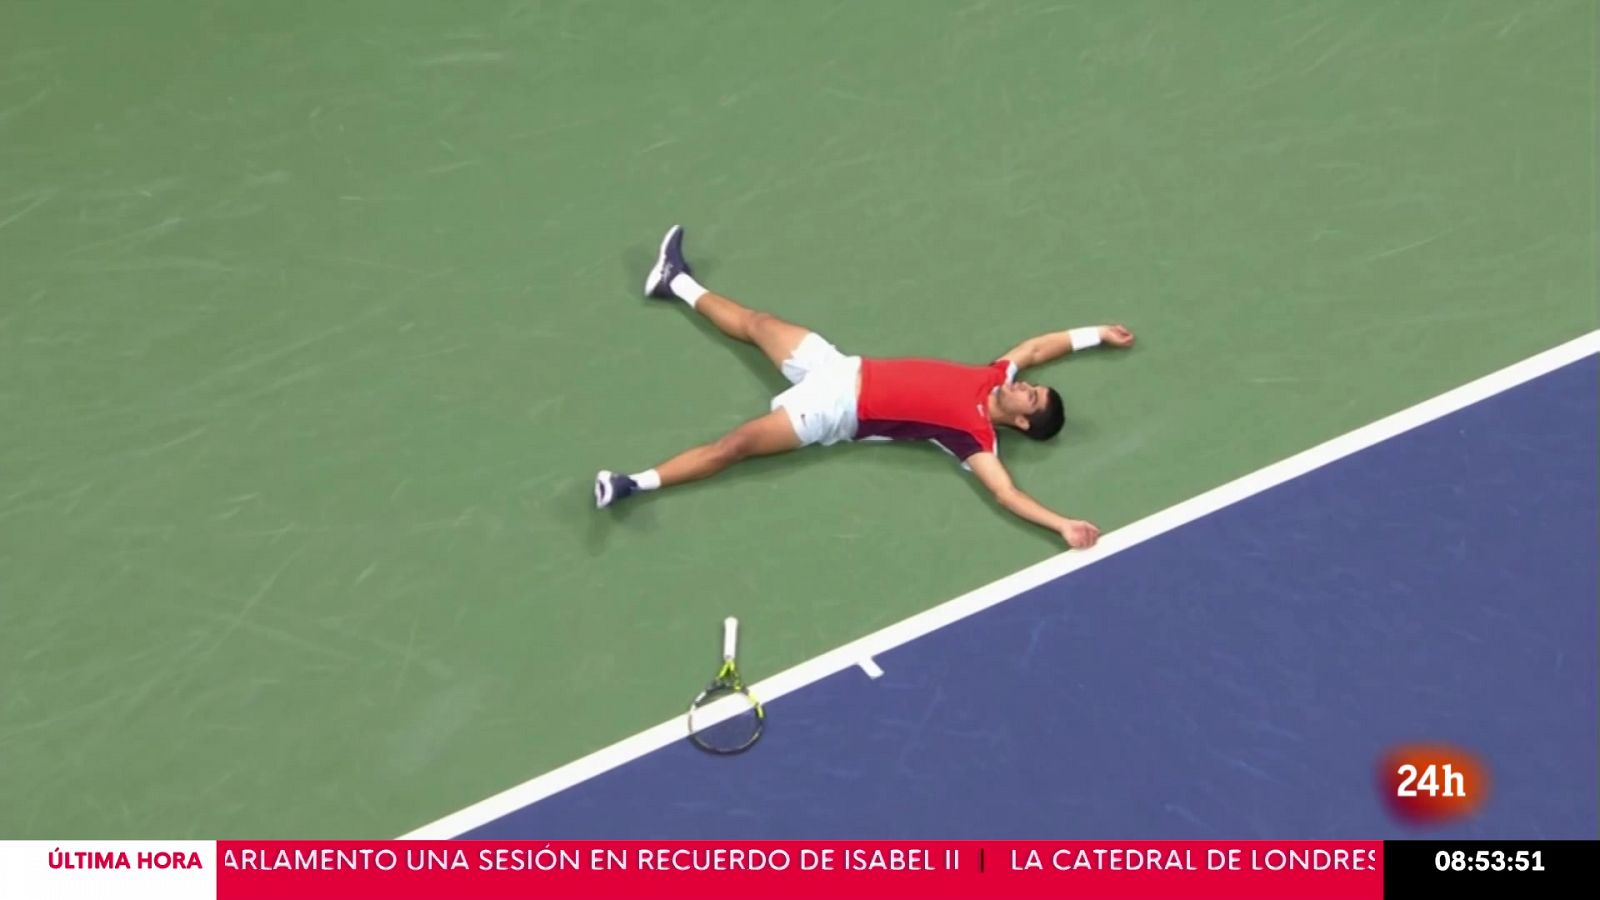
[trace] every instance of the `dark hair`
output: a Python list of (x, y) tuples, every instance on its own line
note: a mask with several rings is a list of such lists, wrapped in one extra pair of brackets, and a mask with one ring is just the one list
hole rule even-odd
[(1023, 433), (1033, 439), (1042, 441), (1051, 439), (1062, 429), (1064, 422), (1064, 411), (1062, 398), (1054, 388), (1047, 388), (1047, 402), (1043, 408), (1027, 417), (1028, 427)]

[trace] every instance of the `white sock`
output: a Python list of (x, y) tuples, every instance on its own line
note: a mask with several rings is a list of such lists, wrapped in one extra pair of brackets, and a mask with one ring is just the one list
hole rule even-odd
[(658, 472), (654, 469), (649, 470), (630, 476), (639, 489), (648, 491), (661, 488), (661, 480)]
[(680, 273), (672, 278), (669, 284), (669, 288), (676, 296), (685, 301), (692, 309), (701, 297), (709, 292), (692, 277), (686, 273)]

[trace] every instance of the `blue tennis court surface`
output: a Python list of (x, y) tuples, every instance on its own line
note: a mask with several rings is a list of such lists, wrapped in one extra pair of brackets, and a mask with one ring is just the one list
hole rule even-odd
[(1392, 745), (1438, 740), (1474, 751), (1493, 775), (1493, 792), (1477, 816), (1423, 832), (1429, 836), (1592, 838), (1597, 836), (1597, 478), (1600, 365), (1590, 356), (1306, 474), (875, 657), (886, 674), (875, 681), (854, 667), (774, 701), (764, 742), (742, 757), (714, 759), (680, 741), (482, 826), (467, 837), (576, 839), (747, 838), (1369, 839), (1420, 835), (1390, 817), (1377, 790), (1377, 761)]

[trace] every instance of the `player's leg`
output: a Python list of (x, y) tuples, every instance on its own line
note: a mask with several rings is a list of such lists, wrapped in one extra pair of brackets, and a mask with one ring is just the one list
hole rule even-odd
[(784, 367), (811, 331), (765, 312), (750, 309), (727, 297), (711, 292), (693, 278), (692, 270), (682, 253), (683, 229), (675, 225), (663, 239), (656, 263), (647, 277), (645, 288), (647, 296), (663, 299), (680, 299), (710, 321), (728, 337), (758, 346), (772, 363), (793, 380), (799, 379)]
[(596, 505), (603, 508), (638, 491), (652, 490), (707, 478), (749, 458), (780, 453), (796, 449), (802, 445), (789, 416), (783, 409), (776, 409), (763, 416), (746, 422), (715, 441), (689, 449), (652, 469), (633, 475), (603, 471), (598, 474), (595, 484)]
[(792, 358), (803, 340), (812, 333), (810, 329), (786, 321), (770, 313), (749, 309), (726, 297), (709, 291), (700, 297), (695, 309), (731, 337), (756, 345), (781, 372), (786, 361)]

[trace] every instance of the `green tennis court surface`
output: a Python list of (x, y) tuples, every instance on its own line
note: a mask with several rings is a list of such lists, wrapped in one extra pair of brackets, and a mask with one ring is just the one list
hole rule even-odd
[(1101, 321), (1126, 321), (1141, 338), (1133, 354), (1088, 356), (1044, 371), (1067, 397), (1069, 428), (1055, 447), (1002, 441), (1019, 483), (1042, 500), (1109, 530), (1595, 327), (1595, 3), (910, 3), (148, 3), (138, 9), (25, 0), (0, 11), (0, 833), (16, 837), (395, 835), (665, 719), (698, 688), (725, 614), (746, 623), (740, 667), (772, 673), (1057, 552), (1049, 534), (1009, 521), (932, 448), (856, 447), (809, 452), (604, 515), (590, 509), (589, 481), (598, 467), (641, 468), (762, 410), (783, 383), (752, 348), (732, 348), (681, 310), (644, 305), (637, 287), (661, 229), (686, 222), (707, 285), (820, 330), (847, 352), (989, 359), (1026, 335)]

